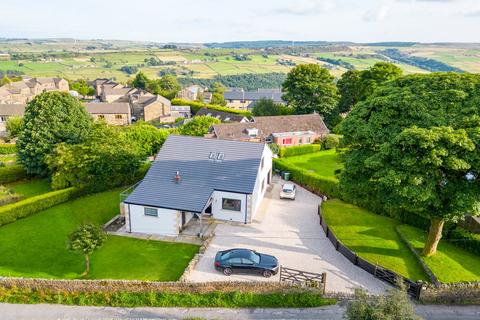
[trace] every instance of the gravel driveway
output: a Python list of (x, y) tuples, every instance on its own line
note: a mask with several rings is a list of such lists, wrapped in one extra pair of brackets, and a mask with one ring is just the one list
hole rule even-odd
[(283, 181), (275, 176), (273, 190), (267, 194), (255, 218), (255, 222), (250, 225), (235, 225), (227, 223), (220, 223), (215, 230), (215, 236), (193, 272), (187, 277), (188, 281), (200, 282), (209, 281), (223, 281), (227, 280), (238, 281), (256, 280), (261, 281), (279, 281), (278, 275), (267, 279), (260, 276), (248, 275), (233, 275), (228, 278), (213, 268), (213, 261), (216, 251), (238, 247), (249, 248), (276, 256), (283, 266), (316, 273), (327, 272), (327, 292), (351, 293), (355, 287), (362, 287), (373, 293), (381, 293), (389, 286), (352, 264), (335, 250), (320, 226), (317, 212), (318, 204), (322, 201), (319, 197), (298, 186), (296, 200), (279, 200), (279, 194)]

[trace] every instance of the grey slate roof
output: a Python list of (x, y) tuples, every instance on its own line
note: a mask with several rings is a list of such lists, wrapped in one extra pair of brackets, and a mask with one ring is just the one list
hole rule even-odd
[(260, 89), (256, 91), (228, 91), (224, 92), (224, 98), (227, 100), (238, 100), (257, 101), (262, 99), (262, 98), (266, 99), (270, 99), (277, 103), (286, 103), (282, 98), (283, 93), (278, 89)]
[[(128, 197), (125, 201), (127, 203), (193, 212), (201, 212), (204, 208), (214, 190), (249, 194), (253, 193), (254, 187), (264, 148), (264, 143), (230, 141), (197, 137), (171, 135), (164, 144), (144, 179)], [(209, 159), (210, 153), (219, 153), (224, 152), (224, 159), (221, 161)], [(180, 172), (181, 178), (180, 182), (175, 181), (176, 170)]]
[(220, 111), (212, 109), (204, 108), (202, 108), (194, 115), (199, 116), (210, 116), (218, 119), (223, 122), (240, 122), (245, 119), (248, 120), (245, 116), (237, 114)]

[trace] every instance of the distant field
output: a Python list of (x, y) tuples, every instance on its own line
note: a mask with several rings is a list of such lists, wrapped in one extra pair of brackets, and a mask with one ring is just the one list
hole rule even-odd
[[(254, 49), (170, 49), (149, 48), (136, 42), (120, 42), (111, 45), (103, 43), (100, 45), (111, 49), (85, 50), (86, 43), (81, 44), (73, 41), (62, 43), (47, 43), (41, 42), (28, 44), (22, 43), (0, 43), (0, 52), (10, 52), (39, 54), (40, 53), (72, 53), (76, 56), (43, 61), (13, 60), (0, 60), (0, 71), (12, 70), (20, 71), (29, 76), (58, 76), (74, 79), (82, 78), (87, 79), (102, 77), (114, 78), (120, 81), (126, 81), (132, 77), (119, 70), (122, 66), (136, 66), (150, 77), (158, 77), (160, 71), (168, 68), (176, 71), (179, 75), (190, 72), (194, 78), (211, 78), (217, 75), (233, 75), (245, 73), (255, 73), (288, 72), (291, 67), (278, 64), (278, 59), (289, 60), (297, 64), (306, 63), (317, 63), (328, 68), (334, 76), (338, 77), (347, 70), (344, 67), (316, 59), (320, 57), (341, 60), (352, 64), (356, 69), (363, 70), (372, 66), (377, 62), (386, 60), (378, 56), (378, 52), (388, 47), (384, 47), (356, 45), (322, 49), (317, 48), (310, 53), (304, 49), (297, 53), (295, 48), (277, 51), (268, 52), (264, 50)], [(469, 72), (480, 72), (480, 47), (473, 45), (463, 47), (451, 45), (415, 45), (406, 47), (397, 47), (401, 52), (415, 56), (434, 59)], [(175, 65), (157, 66), (146, 66), (144, 60), (152, 57), (157, 58), (165, 62), (175, 62)], [(428, 71), (402, 63), (396, 63), (406, 74), (415, 73), (424, 73)], [(239, 61), (234, 58), (234, 54), (239, 55), (246, 54), (250, 57), (248, 61)], [(99, 42), (91, 41), (92, 45), (99, 46)], [(111, 64), (109, 68), (106, 63)]]

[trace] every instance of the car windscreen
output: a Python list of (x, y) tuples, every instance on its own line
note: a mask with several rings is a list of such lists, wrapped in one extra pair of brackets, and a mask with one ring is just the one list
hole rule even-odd
[(283, 192), (288, 193), (294, 192), (293, 191), (293, 190), (289, 188), (285, 188), (284, 187)]

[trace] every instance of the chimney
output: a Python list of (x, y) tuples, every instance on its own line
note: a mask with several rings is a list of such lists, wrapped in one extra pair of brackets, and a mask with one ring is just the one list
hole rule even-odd
[(177, 183), (179, 183), (181, 179), (181, 176), (179, 171), (176, 171), (175, 176), (174, 178)]

